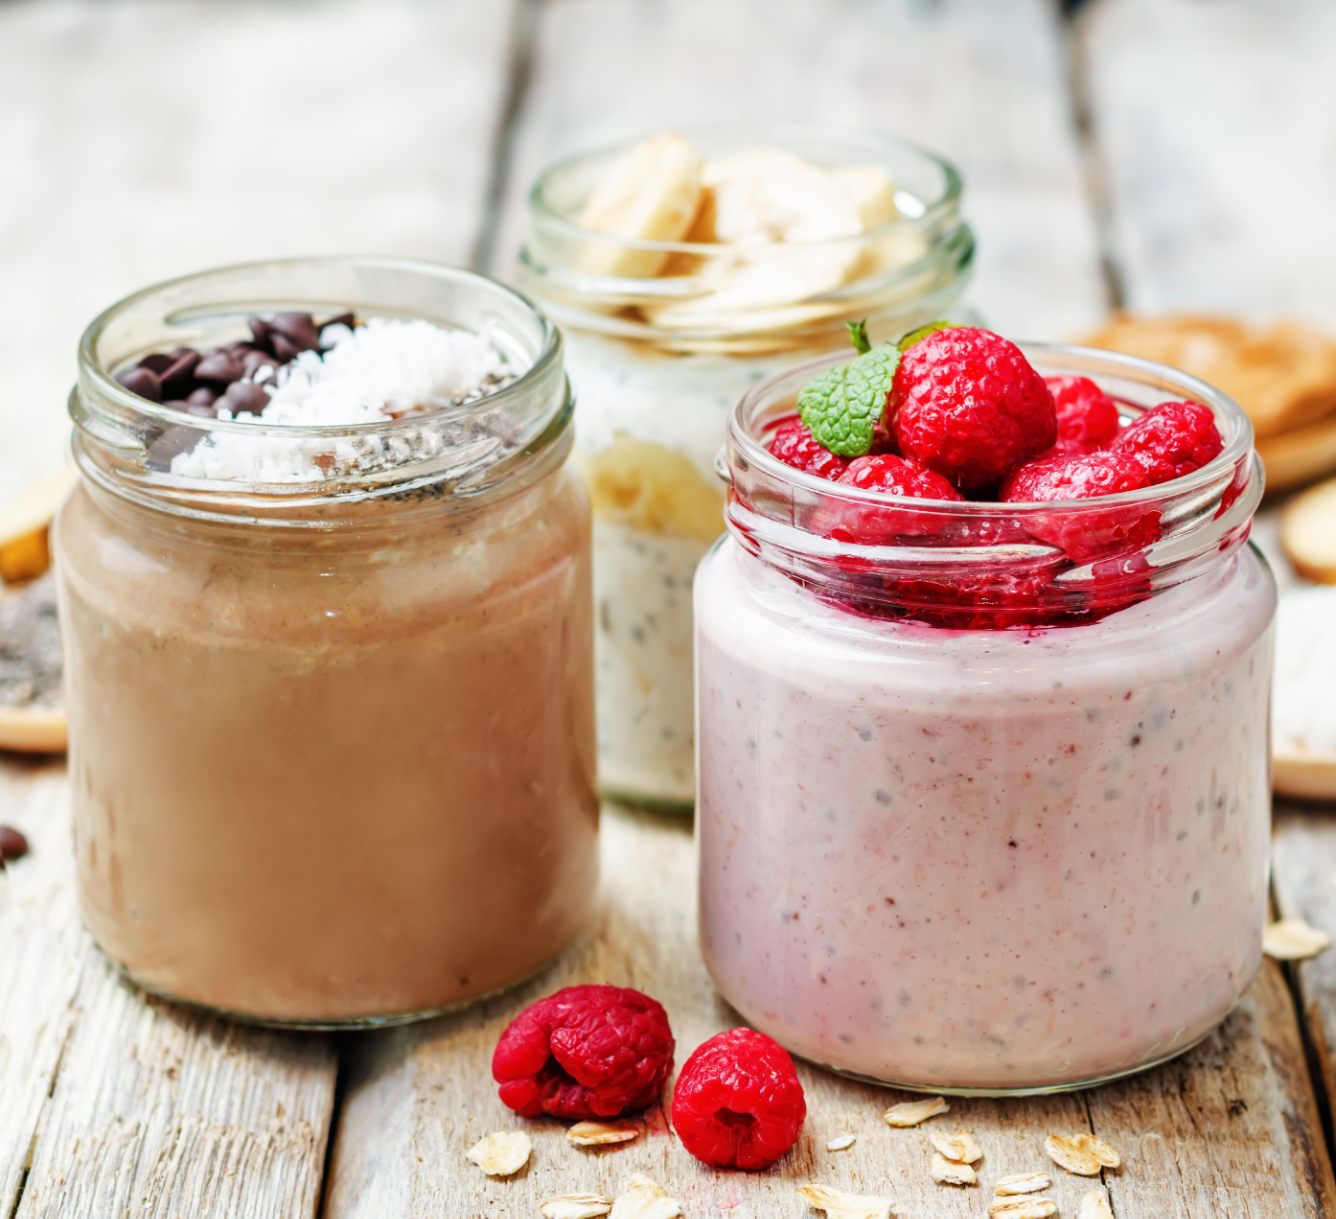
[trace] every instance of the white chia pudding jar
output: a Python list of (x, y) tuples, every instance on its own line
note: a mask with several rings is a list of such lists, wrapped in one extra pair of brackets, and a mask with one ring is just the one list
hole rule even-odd
[[(1110, 353), (1028, 347), (1039, 372), (1089, 375), (1129, 413), (1169, 398), (1194, 398), (1214, 410), (1226, 447), (1207, 467), (1172, 482), (1106, 499), (1039, 505), (886, 501), (784, 467), (763, 449), (765, 425), (786, 412), (813, 367), (793, 371), (746, 396), (730, 420), (729, 536), (703, 562), (695, 590), (698, 651), (700, 911), (703, 954), (720, 991), (748, 1020), (802, 1056), (846, 1073), (931, 1091), (997, 1093), (1069, 1089), (1136, 1071), (1184, 1051), (1226, 1016), (1258, 970), (1267, 897), (1270, 801), (1268, 731), (1275, 583), (1247, 536), (1263, 480), (1246, 417), (1228, 398), (1182, 374)], [(1141, 555), (1097, 556), (1079, 567), (1024, 531), (1058, 512), (1067, 528), (1111, 509), (1159, 512), (1161, 537)], [(877, 513), (903, 513), (917, 536), (935, 516), (937, 544), (863, 545), (829, 538), (831, 513), (878, 502)], [(1043, 607), (1006, 609), (1019, 572), (1050, 563)], [(1004, 546), (977, 541), (1005, 527), (1015, 540)]]
[[(697, 565), (723, 528), (723, 490), (713, 465), (729, 409), (742, 392), (800, 357), (847, 346), (845, 319), (867, 317), (875, 333), (896, 335), (939, 317), (958, 315), (973, 256), (973, 235), (960, 218), (961, 181), (953, 166), (910, 144), (877, 135), (800, 128), (738, 128), (686, 133), (706, 159), (762, 150), (795, 155), (816, 165), (884, 168), (894, 183), (896, 218), (854, 237), (747, 247), (715, 243), (631, 241), (601, 235), (581, 226), (580, 211), (606, 169), (636, 141), (573, 157), (548, 168), (531, 192), (528, 238), (522, 254), (523, 283), (562, 327), (577, 403), (575, 460), (589, 482), (593, 507), (597, 710), (601, 786), (606, 794), (658, 805), (689, 808), (694, 798), (694, 761), (691, 587)], [(629, 251), (662, 264), (658, 275), (591, 274), (582, 268), (625, 262)], [(830, 262), (846, 268), (844, 283), (804, 296), (802, 286)], [(721, 291), (742, 276), (746, 291)]]

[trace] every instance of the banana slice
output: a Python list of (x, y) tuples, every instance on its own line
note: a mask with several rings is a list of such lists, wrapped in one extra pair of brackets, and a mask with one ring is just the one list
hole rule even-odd
[(835, 187), (852, 205), (858, 213), (862, 232), (899, 219), (900, 213), (895, 197), (894, 183), (888, 172), (879, 166), (867, 165), (839, 166), (829, 171)]
[[(590, 231), (627, 241), (681, 241), (686, 237), (700, 208), (702, 195), (701, 158), (689, 142), (674, 132), (658, 132), (616, 159), (588, 198), (578, 222)], [(667, 255), (659, 251), (622, 248), (617, 241), (586, 241), (577, 259), (581, 270), (591, 274), (631, 278), (653, 277), (661, 271)]]
[(857, 200), (844, 192), (832, 172), (787, 152), (757, 151), (708, 160), (702, 168), (702, 180), (713, 196), (715, 240), (725, 243), (740, 244), (815, 241), (858, 235), (864, 228)]
[(0, 506), (0, 581), (10, 583), (36, 578), (48, 569), (50, 562), (47, 534), (51, 520), (73, 484), (73, 472), (63, 471), (45, 480), (17, 499)]
[(601, 519), (655, 534), (695, 539), (708, 544), (724, 530), (722, 488), (705, 480), (693, 463), (683, 455), (661, 445), (620, 433), (610, 445), (584, 459), (584, 469), (594, 513)]

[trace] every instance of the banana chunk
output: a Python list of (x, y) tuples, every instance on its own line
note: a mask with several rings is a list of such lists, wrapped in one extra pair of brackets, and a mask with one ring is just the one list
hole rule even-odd
[(623, 248), (621, 241), (682, 241), (688, 234), (699, 212), (702, 198), (701, 158), (692, 145), (677, 133), (660, 131), (615, 159), (588, 199), (578, 221), (586, 230), (620, 240), (586, 241), (579, 254), (580, 269), (591, 274), (643, 279), (659, 274), (668, 255), (661, 251)]
[(707, 481), (688, 458), (662, 445), (623, 434), (616, 437), (611, 444), (585, 459), (584, 466), (594, 514), (600, 519), (654, 534), (690, 538), (709, 543), (724, 530), (722, 488)]

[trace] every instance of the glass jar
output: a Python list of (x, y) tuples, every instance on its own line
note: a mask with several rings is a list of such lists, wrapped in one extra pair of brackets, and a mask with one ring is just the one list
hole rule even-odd
[[(497, 283), (466, 271), (400, 260), (333, 260), (264, 263), (206, 272), (147, 289), (109, 308), (84, 333), (70, 406), (81, 482), (54, 526), (65, 650), (78, 881), (84, 918), (102, 949), (145, 989), (250, 1020), (308, 1026), (389, 1023), (442, 1011), (519, 981), (553, 957), (586, 921), (597, 880), (588, 505), (579, 477), (568, 471), (572, 408), (557, 331), (526, 300)], [(228, 342), (244, 334), (247, 315), (283, 309), (420, 319), (491, 334), (522, 376), (475, 402), (369, 425), (314, 428), (194, 418), (128, 393), (111, 374), (150, 351)], [(200, 444), (242, 446), (255, 472), (247, 480), (173, 474), (171, 456)]]
[(1268, 718), (1275, 588), (1270, 571), (1246, 539), (1263, 484), (1247, 418), (1226, 396), (1186, 375), (1127, 357), (1075, 348), (1027, 346), (1040, 373), (1088, 375), (1119, 401), (1126, 417), (1167, 399), (1193, 398), (1214, 410), (1226, 447), (1207, 467), (1173, 482), (1104, 499), (1015, 505), (884, 499), (782, 466), (763, 449), (763, 434), (825, 360), (793, 370), (746, 394), (731, 417), (727, 445), (729, 536), (704, 561), (697, 582), (700, 904), (702, 952), (721, 993), (745, 1018), (801, 1056), (846, 1073), (920, 1090), (992, 1093), (1062, 1090), (1114, 1078), (1182, 1053), (1224, 1018), (1259, 968), (1267, 898), (1269, 841)]
[[(712, 467), (729, 409), (744, 390), (804, 354), (849, 347), (844, 319), (867, 317), (874, 336), (897, 335), (933, 319), (957, 314), (972, 262), (974, 238), (960, 216), (961, 181), (953, 166), (915, 146), (883, 136), (797, 127), (742, 127), (685, 133), (706, 158), (761, 149), (791, 153), (822, 166), (872, 165), (887, 170), (896, 186), (898, 217), (855, 237), (749, 246), (712, 243), (628, 241), (591, 232), (578, 224), (581, 207), (612, 161), (638, 141), (572, 157), (547, 169), (531, 191), (522, 280), (564, 330), (568, 366), (579, 399), (575, 458), (590, 486), (594, 515), (595, 644), (600, 780), (606, 794), (651, 804), (689, 808), (694, 795), (691, 585), (697, 564), (722, 530), (723, 490)], [(636, 276), (590, 272), (632, 254)]]

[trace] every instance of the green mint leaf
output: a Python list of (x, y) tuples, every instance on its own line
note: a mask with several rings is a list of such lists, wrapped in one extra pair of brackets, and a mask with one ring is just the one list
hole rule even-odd
[(900, 351), (894, 345), (882, 345), (857, 356), (849, 363), (826, 370), (805, 387), (798, 395), (797, 404), (800, 417), (819, 443), (836, 455), (848, 458), (864, 455), (869, 451), (876, 428), (884, 413), (893, 377), (900, 359)]
[(871, 343), (868, 337), (866, 318), (858, 321), (850, 321), (845, 323), (849, 336), (851, 344), (858, 353), (865, 354), (871, 350)]
[(898, 350), (902, 353), (906, 352), (919, 341), (933, 333), (957, 327), (957, 324), (939, 320), (927, 324), (909, 332), (902, 337), (897, 344)]

